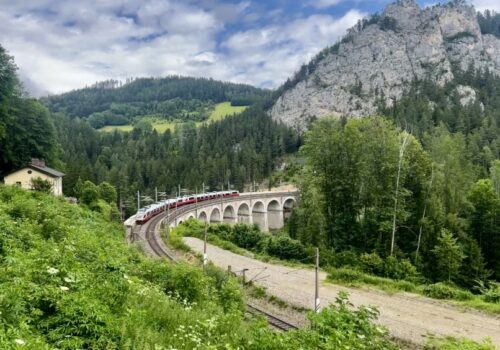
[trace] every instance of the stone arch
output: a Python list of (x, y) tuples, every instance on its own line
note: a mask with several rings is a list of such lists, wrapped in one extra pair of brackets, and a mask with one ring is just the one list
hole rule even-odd
[(183, 222), (183, 220), (179, 220), (179, 223), (178, 221), (177, 225), (181, 225)]
[(221, 221), (221, 214), (219, 209), (217, 208), (213, 208), (210, 215), (210, 223), (220, 223)]
[(207, 222), (207, 215), (205, 211), (201, 211), (198, 216), (198, 220), (202, 221), (203, 222)]
[(234, 208), (232, 205), (227, 205), (224, 210), (223, 215), (223, 222), (230, 223), (235, 223), (236, 219), (236, 216)]
[(188, 217), (188, 220), (193, 219), (195, 218), (195, 214), (191, 213), (190, 213)]
[(265, 213), (265, 207), (263, 202), (261, 201), (256, 201), (253, 205), (252, 209), (252, 213)]
[(283, 212), (284, 220), (286, 221), (291, 215), (293, 208), (296, 204), (296, 200), (292, 197), (288, 197), (283, 203)]
[(270, 201), (267, 206), (267, 211), (278, 211), (282, 210), (279, 201), (275, 199), (274, 199)]
[(252, 217), (253, 223), (257, 224), (262, 231), (266, 231), (268, 230), (267, 221), (267, 215), (266, 208), (263, 202), (261, 201), (257, 201), (253, 204), (252, 209)]
[(273, 230), (282, 228), (284, 223), (283, 222), (283, 211), (281, 205), (281, 204), (277, 199), (273, 199), (268, 202), (267, 208), (268, 226), (269, 230)]
[(237, 214), (238, 222), (242, 223), (251, 224), (252, 222), (250, 212), (250, 208), (248, 204), (247, 203), (243, 203), (238, 206)]

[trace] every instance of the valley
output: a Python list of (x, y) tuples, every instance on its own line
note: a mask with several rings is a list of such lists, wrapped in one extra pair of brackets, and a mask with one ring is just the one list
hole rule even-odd
[[(499, 350), (500, 344), (500, 9), (494, 1), (456, 0), (428, 3), (423, 0), (263, 2), (149, 0), (142, 2), (99, 1), (67, 2), (53, 0), (41, 2), (0, 2), (0, 349), (267, 350), (365, 349), (374, 350)], [(320, 302), (318, 312), (311, 312), (316, 287)]]

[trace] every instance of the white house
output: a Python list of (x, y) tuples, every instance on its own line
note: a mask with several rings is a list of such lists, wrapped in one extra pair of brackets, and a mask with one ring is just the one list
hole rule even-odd
[(44, 160), (32, 159), (32, 163), (18, 170), (12, 172), (5, 176), (4, 181), (5, 185), (14, 185), (29, 190), (33, 189), (31, 179), (40, 178), (49, 181), (52, 185), (53, 194), (59, 196), (63, 194), (62, 187), (62, 177), (66, 174), (46, 166)]

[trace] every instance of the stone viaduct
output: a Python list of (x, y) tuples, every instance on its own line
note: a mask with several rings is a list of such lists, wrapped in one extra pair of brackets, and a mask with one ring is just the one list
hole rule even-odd
[(173, 227), (191, 218), (195, 218), (210, 223), (220, 223), (222, 222), (232, 224), (238, 223), (257, 224), (262, 231), (267, 231), (282, 228), (284, 224), (284, 220), (289, 216), (293, 207), (297, 203), (298, 192), (255, 192), (253, 193), (242, 193), (237, 197), (231, 197), (194, 204), (184, 207), (176, 213), (170, 214), (166, 221)]

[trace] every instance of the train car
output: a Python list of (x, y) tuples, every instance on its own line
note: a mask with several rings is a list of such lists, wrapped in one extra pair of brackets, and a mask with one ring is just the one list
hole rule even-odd
[(212, 192), (193, 195), (187, 195), (166, 200), (161, 201), (145, 207), (139, 209), (136, 214), (136, 224), (143, 224), (145, 223), (155, 216), (169, 209), (170, 210), (175, 209), (182, 206), (210, 200), (218, 199), (222, 198), (239, 196), (239, 191), (221, 191), (217, 192)]

